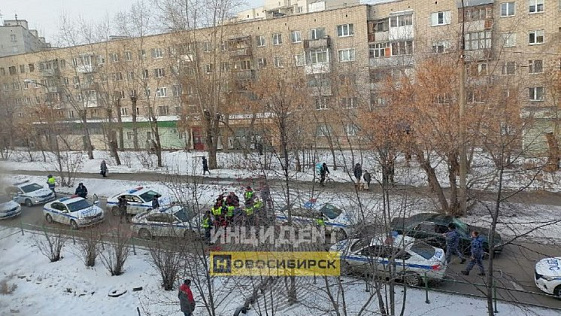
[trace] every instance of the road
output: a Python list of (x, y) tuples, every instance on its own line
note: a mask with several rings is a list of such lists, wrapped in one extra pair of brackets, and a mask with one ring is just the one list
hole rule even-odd
[[(506, 301), (538, 305), (561, 309), (561, 300), (543, 295), (534, 284), (533, 278), (535, 261), (547, 256), (560, 256), (559, 246), (555, 246), (536, 243), (521, 243), (517, 245), (507, 245), (495, 261), (495, 281), (498, 288), (497, 293), (498, 298)], [(477, 276), (477, 267), (473, 270), (470, 276), (461, 276), (460, 271), (465, 266), (453, 261), (447, 271), (447, 277), (444, 282), (434, 285), (438, 290), (481, 296), (484, 288), (484, 278)], [(40, 227), (46, 224), (42, 214), (42, 206), (23, 207), (21, 216), (0, 222), (2, 225), (18, 227), (23, 223), (25, 227), (29, 225)], [(529, 192), (515, 198), (526, 203), (536, 202), (540, 204), (561, 205), (561, 199), (555, 194), (544, 192)], [(121, 180), (130, 180), (159, 181), (165, 176), (158, 174), (112, 174), (110, 179)], [(199, 177), (206, 183), (225, 184), (239, 183), (244, 184), (251, 179), (227, 179), (205, 178)], [(108, 228), (119, 222), (107, 212), (105, 222), (101, 224), (101, 229)], [(344, 185), (349, 192), (353, 188), (346, 184), (336, 183), (331, 187), (327, 188), (328, 191), (341, 191)], [(96, 174), (77, 174), (77, 177), (84, 178), (96, 177)], [(17, 174), (40, 175), (40, 172), (22, 172), (18, 171)], [(100, 206), (104, 207), (105, 200), (102, 198)], [(280, 185), (280, 183), (273, 182), (272, 186)], [(304, 186), (306, 183), (299, 183), (298, 186)], [(491, 197), (489, 193), (482, 193), (482, 197), (486, 194)], [(424, 189), (420, 188), (419, 193)]]

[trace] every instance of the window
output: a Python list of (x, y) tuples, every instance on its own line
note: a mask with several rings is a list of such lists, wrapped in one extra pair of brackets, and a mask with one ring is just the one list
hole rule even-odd
[(20, 68), (20, 73), (25, 73), (25, 65), (21, 65), (19, 66)]
[(408, 14), (404, 14), (392, 16), (390, 18), (390, 27), (397, 27), (408, 26), (412, 25), (412, 13)]
[(138, 51), (139, 60), (145, 59), (146, 57), (146, 51), (143, 49), (142, 49)]
[(347, 98), (341, 98), (341, 102), (340, 103), (342, 108), (356, 108), (358, 105), (358, 101), (357, 97), (349, 97)]
[(127, 140), (132, 140), (134, 136), (134, 133), (132, 132), (127, 132)]
[(305, 66), (305, 55), (303, 54), (297, 54), (299, 55), (294, 55), (295, 62), (295, 66), (299, 67), (304, 66)]
[(316, 127), (316, 135), (320, 137), (326, 136), (330, 136), (331, 134), (329, 126), (325, 124), (321, 124)]
[(392, 52), (392, 56), (403, 55), (409, 55), (413, 53), (413, 41), (401, 41), (399, 42), (392, 42), (391, 45)]
[(17, 73), (17, 71), (15, 66), (10, 66), (9, 69), (9, 74), (12, 75), (18, 74)]
[(203, 51), (206, 52), (210, 52), (212, 50), (212, 46), (211, 42), (205, 41), (207, 42), (203, 42)]
[(146, 87), (144, 93), (145, 91), (145, 96), (148, 97), (151, 95), (151, 89), (148, 87)]
[(156, 58), (155, 59), (159, 58), (163, 58), (163, 50), (160, 48), (152, 48), (151, 51), (152, 58)]
[(127, 75), (127, 80), (132, 81), (135, 79), (135, 75), (134, 71), (130, 71), (132, 72), (128, 72)]
[(529, 13), (536, 13), (543, 12), (544, 10), (544, 0), (529, 0)]
[(502, 75), (514, 75), (516, 70), (516, 63), (512, 61), (508, 62), (506, 62), (502, 64), (502, 72), (501, 70)]
[(125, 60), (128, 61), (132, 61), (132, 52), (130, 51), (125, 51), (124, 54)]
[(292, 31), (291, 34), (291, 42), (294, 43), (300, 43), (302, 40), (301, 36), (301, 32), (299, 31)]
[(221, 71), (224, 72), (228, 72), (230, 70), (230, 66), (229, 62), (221, 62)]
[[(64, 59), (62, 59), (58, 62), (60, 63), (60, 68), (63, 69), (66, 67), (66, 63)], [(32, 70), (29, 71), (32, 72)], [(30, 65), (32, 65), (31, 63)], [(30, 68), (31, 70), (31, 67)]]
[(11, 34), (10, 36), (11, 42), (15, 42), (13, 43), (17, 42), (17, 39), (15, 34)]
[(472, 63), (468, 65), (467, 66), (467, 72), (469, 76), (473, 76), (474, 77), (487, 75), (488, 71), (488, 67), (487, 63)]
[(307, 86), (312, 88), (317, 87), (330, 87), (331, 85), (330, 79), (329, 78), (319, 77), (315, 76), (317, 77), (313, 77), (308, 80)]
[(501, 17), (515, 16), (515, 2), (505, 2), (500, 4), (500, 13)]
[(158, 114), (162, 116), (169, 115), (169, 107), (167, 106), (159, 106), (158, 109)]
[(123, 76), (121, 72), (118, 72), (113, 74), (113, 78), (115, 81), (119, 81), (123, 80)]
[(491, 31), (481, 31), (477, 32), (473, 32), (465, 34), (465, 50), (475, 50), (486, 49), (491, 48), (491, 35), (492, 35)]
[(344, 37), (353, 36), (354, 34), (353, 24), (344, 24), (342, 25), (338, 25), (337, 28), (337, 33), (338, 37)]
[(257, 47), (264, 47), (266, 45), (266, 41), (264, 36), (259, 36), (261, 35), (257, 36), (256, 37), (256, 43)]
[(109, 56), (111, 61), (114, 62), (118, 62), (119, 60), (119, 54), (117, 53), (110, 53)]
[(0, 75), (2, 75), (2, 76), (6, 74), (5, 69), (4, 68), (0, 68)]
[(543, 101), (544, 99), (544, 87), (530, 87), (529, 90), (529, 100), (532, 101)]
[(273, 45), (281, 45), (282, 43), (282, 34), (280, 33), (275, 33), (272, 35), (272, 39)]
[(326, 34), (325, 33), (325, 28), (321, 27), (323, 28), (317, 28), (311, 29), (310, 34), (310, 39), (312, 40), (316, 40), (324, 38)]
[(257, 61), (257, 65), (258, 69), (261, 69), (266, 67), (267, 66), (267, 62), (266, 58), (258, 58)]
[(444, 25), (450, 24), (451, 19), (451, 15), (450, 11), (444, 11), (440, 12), (437, 12), (431, 13), (431, 26), (435, 26)]
[(471, 7), (465, 8), (465, 11), (462, 17), (462, 12), (460, 8), (459, 12), (459, 16), (458, 18), (460, 23), (462, 22), (462, 18), (465, 17), (465, 21), (479, 21), (487, 19), (492, 19), (493, 17), (493, 8), (491, 7), (475, 6), (477, 7)]
[(352, 49), (348, 48), (350, 49), (346, 49), (340, 50), (338, 51), (339, 59), (340, 62), (345, 62), (354, 61), (355, 59), (355, 49)]
[(161, 78), (165, 76), (165, 72), (164, 68), (158, 68), (154, 69), (154, 76), (157, 78)]
[(167, 88), (165, 87), (160, 87), (156, 89), (156, 96), (159, 97), (167, 97)]
[(310, 50), (310, 61), (312, 65), (315, 64), (323, 63), (328, 62), (328, 60), (327, 49), (313, 49), (315, 50)]
[(315, 101), (316, 110), (324, 110), (328, 108), (328, 105), (327, 98), (316, 98)]
[(450, 45), (448, 41), (438, 41), (432, 43), (432, 52), (435, 53), (445, 53), (448, 48)]
[(529, 40), (529, 45), (541, 44), (544, 43), (544, 31), (542, 30), (536, 30), (534, 31), (530, 31), (529, 33), (528, 42)]
[(173, 85), (172, 88), (172, 95), (175, 97), (179, 97), (181, 94), (181, 86), (179, 85)]
[(347, 136), (357, 136), (358, 132), (359, 132), (359, 128), (357, 125), (353, 124), (346, 124), (345, 127), (345, 132)]
[(147, 69), (144, 69), (142, 72), (142, 79), (147, 79), (149, 77), (149, 73)]
[(205, 71), (206, 73), (210, 73), (212, 72), (214, 67), (213, 68), (213, 64), (206, 64), (205, 67)]
[(382, 43), (370, 44), (369, 47), (369, 54), (370, 58), (378, 58), (386, 56), (385, 52), (388, 47), (389, 47), (389, 43), (385, 42), (387, 43)]
[(502, 35), (501, 33), (502, 46), (505, 47), (515, 47), (516, 45), (516, 34), (512, 33), (503, 33)]
[(529, 69), (529, 73), (542, 73), (543, 71), (543, 61), (541, 60), (529, 60), (529, 64), (528, 69)]
[(283, 68), (284, 66), (284, 62), (282, 57), (274, 57), (274, 66), (277, 68)]

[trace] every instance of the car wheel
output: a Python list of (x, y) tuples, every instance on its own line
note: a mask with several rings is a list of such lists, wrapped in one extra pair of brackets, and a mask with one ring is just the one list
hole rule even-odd
[(46, 214), (45, 218), (48, 224), (49, 223), (53, 223), (53, 220), (51, 215), (50, 214)]
[(71, 220), (70, 225), (72, 230), (78, 230), (79, 228), (78, 224), (75, 222), (77, 221)]
[(554, 289), (553, 294), (553, 295), (561, 298), (561, 285), (559, 285)]
[(350, 275), (352, 271), (351, 270), (351, 266), (345, 261), (341, 260), (340, 263), (340, 271), (341, 275)]
[(29, 207), (33, 206), (33, 204), (31, 200), (30, 199), (26, 199), (24, 203), (25, 203), (25, 206)]
[(152, 235), (148, 229), (142, 228), (144, 229), (140, 229), (138, 233), (139, 238), (150, 240), (152, 239)]
[(414, 273), (407, 273), (403, 278), (403, 282), (409, 286), (417, 286), (421, 285), (421, 278), (418, 274)]
[(117, 207), (113, 207), (111, 210), (111, 214), (114, 216), (118, 216), (119, 214), (119, 208)]

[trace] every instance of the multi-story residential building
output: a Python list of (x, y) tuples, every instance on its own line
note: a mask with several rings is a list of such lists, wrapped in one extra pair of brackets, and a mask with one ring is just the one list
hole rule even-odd
[[(486, 102), (486, 87), (500, 83), (504, 93), (499, 102), (510, 102), (515, 95), (524, 115), (533, 117), (534, 124), (528, 130), (524, 145), (538, 153), (547, 148), (545, 134), (555, 130), (561, 88), (550, 80), (560, 68), (561, 3), (556, 0), (507, 1), (485, 0), (447, 0), (428, 3), (410, 0), (366, 4), (328, 2), (317, 8), (307, 2), (266, 2), (261, 17), (252, 13), (236, 21), (209, 28), (137, 38), (121, 38), (105, 42), (0, 58), (0, 88), (5, 97), (0, 101), (9, 104), (16, 119), (28, 117), (37, 108), (48, 106), (57, 112), (57, 118), (89, 126), (95, 148), (106, 146), (110, 134), (115, 134), (124, 148), (134, 148), (134, 143), (149, 144), (154, 131), (148, 127), (150, 118), (156, 118), (164, 148), (204, 148), (204, 131), (200, 120), (209, 113), (200, 110), (209, 103), (222, 104), (215, 114), (222, 116), (223, 131), (218, 141), (222, 147), (237, 148), (242, 143), (253, 142), (258, 131), (252, 129), (254, 119), (266, 120), (270, 115), (264, 108), (257, 114), (251, 105), (256, 96), (250, 87), (265, 80), (263, 73), (296, 74), (303, 80), (306, 97), (301, 106), (310, 117), (311, 141), (320, 146), (328, 146), (330, 136), (351, 143), (359, 128), (353, 118), (362, 112), (384, 107), (388, 101), (381, 91), (388, 77), (397, 83), (400, 77), (413, 75), (416, 66), (428, 58), (435, 57), (458, 64), (462, 43), (466, 67), (466, 103), (481, 104)], [(229, 90), (217, 99), (201, 99), (201, 90), (212, 94), (214, 84), (220, 84)], [(444, 93), (435, 97), (435, 103), (445, 103), (454, 97)], [(344, 122), (334, 129), (329, 122), (335, 118)], [(76, 137), (82, 137), (81, 129), (75, 129)], [(235, 95), (249, 96), (247, 100)]]
[(16, 15), (16, 20), (4, 20), (3, 26), (0, 26), (0, 57), (5, 56), (20, 54), (31, 52), (38, 52), (50, 48), (50, 44), (46, 42), (44, 37), (39, 37), (37, 30), (29, 29), (27, 20), (18, 20)]

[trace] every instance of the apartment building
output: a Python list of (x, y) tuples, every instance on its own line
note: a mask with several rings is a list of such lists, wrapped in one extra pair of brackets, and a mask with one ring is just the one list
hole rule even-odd
[(0, 57), (31, 52), (36, 52), (50, 48), (50, 44), (46, 42), (44, 37), (40, 37), (37, 30), (29, 29), (28, 22), (25, 20), (18, 20), (16, 15), (16, 20), (4, 20), (3, 24), (0, 28)]
[[(256, 81), (265, 69), (281, 72), (291, 71), (300, 75), (306, 83), (309, 102), (305, 105), (307, 113), (314, 113), (311, 140), (319, 146), (327, 146), (326, 138), (334, 137), (350, 142), (361, 127), (350, 121), (332, 131), (327, 113), (336, 106), (350, 116), (385, 106), (387, 101), (379, 92), (383, 80), (389, 76), (397, 81), (400, 76), (413, 74), (416, 65), (429, 56), (458, 56), (463, 32), (467, 76), (467, 104), (485, 102), (478, 88), (492, 81), (505, 81), (504, 93), (519, 95), (523, 115), (534, 117), (535, 124), (526, 134), (525, 144), (538, 154), (546, 149), (545, 133), (554, 131), (559, 97), (550, 79), (553, 72), (560, 70), (561, 48), (561, 0), (521, 0), (509, 1), (477, 0), (424, 2), (405, 0), (365, 4), (349, 4), (315, 11), (307, 4), (307, 12), (294, 11), (298, 2), (266, 2), (265, 11), (282, 13), (251, 16), (215, 28), (204, 28), (188, 32), (155, 35), (142, 38), (121, 38), (105, 42), (0, 58), (0, 86), (3, 96), (0, 101), (9, 106), (15, 120), (29, 117), (35, 108), (47, 105), (55, 110), (59, 119), (68, 122), (87, 121), (95, 148), (106, 147), (109, 132), (115, 133), (113, 126), (118, 123), (120, 127), (118, 138), (125, 148), (133, 148), (133, 138), (144, 147), (154, 135), (148, 125), (148, 117), (157, 117), (163, 148), (204, 148), (204, 133), (201, 123), (200, 98), (201, 78), (211, 78), (232, 90), (243, 93), (248, 82)], [(247, 107), (231, 105), (221, 109), (228, 123), (218, 141), (223, 148), (236, 148), (255, 135)], [(80, 128), (74, 128), (75, 137), (81, 137)], [(269, 114), (262, 112), (256, 117), (263, 119)]]

